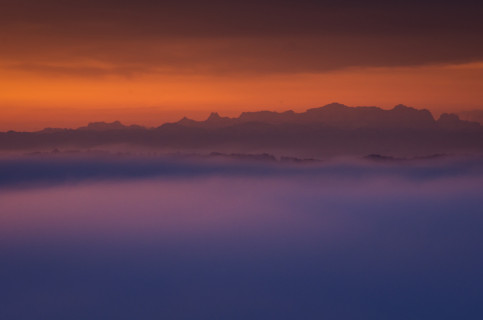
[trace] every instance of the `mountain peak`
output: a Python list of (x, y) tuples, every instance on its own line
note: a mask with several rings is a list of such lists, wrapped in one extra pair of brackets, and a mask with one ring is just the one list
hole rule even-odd
[(478, 122), (474, 122), (463, 120), (461, 120), (459, 116), (455, 114), (451, 113), (442, 113), (437, 121), (437, 123), (440, 127), (448, 129), (469, 130), (473, 130), (477, 129), (477, 130), (481, 128), (481, 126)]
[(185, 116), (181, 119), (176, 123), (182, 124), (191, 123), (197, 122), (198, 121), (189, 118)]
[(407, 106), (402, 104), (399, 104), (395, 106), (391, 111), (403, 112), (408, 113), (412, 113), (416, 114), (417, 113), (421, 114), (425, 114), (426, 117), (430, 116), (434, 119), (431, 112), (427, 109), (415, 109), (417, 108)]
[(334, 102), (329, 104), (328, 104), (322, 107), (322, 108), (326, 109), (330, 109), (337, 110), (345, 109), (349, 108), (349, 107), (343, 104), (337, 103), (338, 102)]
[(212, 112), (209, 116), (206, 121), (208, 121), (219, 120), (223, 118), (221, 117), (220, 116), (217, 112)]
[(399, 104), (395, 106), (392, 110), (397, 111), (417, 111), (417, 109), (410, 107), (407, 106), (402, 104)]
[(350, 107), (347, 106), (339, 103), (334, 102), (320, 107), (311, 108), (306, 110), (308, 112), (310, 112), (322, 110), (328, 111), (326, 110), (334, 110), (334, 111), (338, 110), (342, 110)]
[(451, 113), (445, 113), (441, 114), (438, 120), (438, 122), (451, 123), (455, 123), (460, 121), (460, 119), (458, 115)]
[(336, 112), (343, 111), (351, 108), (347, 106), (339, 103), (334, 102), (321, 107), (311, 108), (306, 110), (306, 113), (310, 113), (329, 112)]
[(104, 122), (92, 122), (87, 125), (87, 126), (79, 128), (79, 130), (91, 130), (95, 131), (114, 130), (124, 129), (127, 127), (124, 125), (119, 121), (115, 121), (110, 123)]

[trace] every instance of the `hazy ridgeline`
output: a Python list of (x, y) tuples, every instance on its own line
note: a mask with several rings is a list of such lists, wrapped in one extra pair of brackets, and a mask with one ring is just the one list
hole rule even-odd
[(6, 157), (0, 161), (0, 319), (473, 319), (483, 317), (481, 301), (483, 251), (483, 160), (479, 158), (447, 158), (413, 161), (339, 161), (299, 164), (193, 159), (126, 157)]
[(362, 156), (375, 153), (405, 157), (423, 156), (440, 154), (483, 153), (483, 127), (479, 123), (462, 120), (455, 114), (443, 114), (436, 118), (426, 109), (420, 110), (401, 105), (389, 110), (373, 107), (349, 107), (336, 102), (322, 107), (309, 109), (300, 113), (289, 110), (284, 112), (261, 111), (257, 112), (244, 112), (238, 117), (231, 118), (212, 113), (205, 121), (197, 121), (185, 118), (173, 123), (166, 123), (154, 128), (148, 128), (137, 125), (126, 126), (117, 121), (111, 123), (97, 122), (75, 129), (49, 128), (35, 132), (0, 132), (0, 152), (67, 150), (79, 150), (106, 149), (136, 152), (176, 152), (209, 153), (213, 151), (229, 153), (268, 153), (282, 155), (322, 158), (345, 155)]

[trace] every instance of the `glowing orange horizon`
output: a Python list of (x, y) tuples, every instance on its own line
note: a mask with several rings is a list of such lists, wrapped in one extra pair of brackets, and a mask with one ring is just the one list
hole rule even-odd
[(435, 115), (449, 111), (455, 112), (479, 108), (483, 105), (483, 91), (480, 86), (483, 75), (483, 62), (456, 65), (438, 65), (414, 67), (355, 68), (323, 73), (274, 73), (262, 75), (244, 74), (214, 75), (209, 73), (199, 74), (142, 74), (129, 77), (123, 76), (82, 76), (77, 74), (53, 75), (46, 72), (30, 72), (26, 70), (8, 70), (0, 74), (0, 130), (37, 130), (46, 127), (77, 127), (93, 121), (110, 121), (119, 120), (124, 123), (154, 126), (186, 116), (200, 120), (214, 110), (223, 115), (234, 116), (243, 111), (270, 110), (279, 111), (289, 110), (303, 111), (307, 108), (321, 106), (334, 101), (353, 106), (360, 105), (372, 105), (388, 108), (400, 103), (420, 108), (430, 109)]

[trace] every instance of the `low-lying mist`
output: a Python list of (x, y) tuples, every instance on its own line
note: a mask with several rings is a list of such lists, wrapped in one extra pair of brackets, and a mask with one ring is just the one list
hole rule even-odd
[(338, 160), (303, 164), (218, 159), (139, 157), (109, 157), (9, 157), (0, 161), (0, 319), (372, 319), (477, 319), (483, 316), (481, 301), (483, 253), (483, 160), (479, 158), (449, 158), (407, 161)]

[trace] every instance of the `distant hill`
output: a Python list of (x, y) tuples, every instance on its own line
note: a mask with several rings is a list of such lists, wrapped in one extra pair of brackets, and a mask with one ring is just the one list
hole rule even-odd
[(435, 124), (435, 120), (428, 110), (419, 110), (401, 105), (399, 105), (390, 110), (386, 110), (376, 107), (350, 107), (337, 103), (334, 103), (318, 108), (313, 108), (301, 113), (296, 113), (290, 110), (285, 112), (260, 111), (258, 112), (243, 112), (238, 118), (220, 117), (217, 113), (213, 113), (204, 121), (196, 121), (184, 118), (175, 124), (189, 127), (208, 128), (215, 128), (225, 127), (254, 122), (270, 124), (287, 124), (310, 125), (317, 124), (334, 127), (350, 129), (367, 127), (392, 128), (427, 128)]
[(469, 110), (458, 113), (459, 117), (463, 120), (471, 121), (476, 122), (480, 122), (478, 123), (483, 124), (483, 109), (478, 109), (480, 110)]
[(285, 112), (262, 111), (258, 112), (244, 112), (238, 118), (222, 117), (217, 113), (212, 113), (205, 121), (197, 121), (186, 118), (174, 123), (166, 123), (156, 128), (147, 128), (140, 126), (126, 126), (117, 121), (110, 123), (98, 122), (76, 129), (46, 129), (36, 132), (0, 132), (0, 150), (10, 150), (68, 148), (95, 148), (115, 145), (127, 148), (154, 148), (158, 150), (181, 151), (196, 151), (242, 153), (268, 153), (307, 157), (320, 157), (338, 155), (390, 154), (396, 156), (422, 156), (430, 154), (443, 154), (465, 152), (483, 152), (483, 128), (479, 123), (462, 120), (456, 114), (443, 114), (436, 120), (428, 110), (420, 110), (402, 105), (386, 110), (376, 107), (350, 107), (336, 103), (298, 113), (290, 110)]

